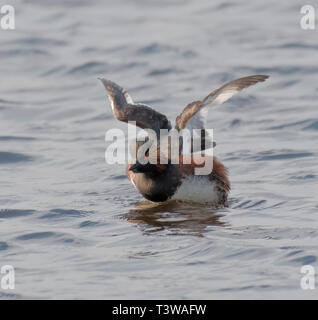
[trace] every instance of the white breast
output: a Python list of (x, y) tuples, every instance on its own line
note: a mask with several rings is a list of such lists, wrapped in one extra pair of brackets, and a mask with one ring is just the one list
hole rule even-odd
[(220, 201), (220, 197), (219, 193), (216, 188), (216, 183), (209, 180), (207, 176), (189, 176), (183, 180), (181, 185), (173, 196), (172, 199), (178, 200), (182, 200), (198, 202), (213, 202), (217, 203)]

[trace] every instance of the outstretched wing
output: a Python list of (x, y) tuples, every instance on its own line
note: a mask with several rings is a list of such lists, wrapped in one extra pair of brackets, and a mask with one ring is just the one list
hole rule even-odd
[(246, 77), (240, 78), (230, 82), (213, 91), (206, 97), (201, 101), (196, 101), (191, 103), (186, 106), (182, 112), (176, 119), (176, 128), (180, 131), (185, 128), (190, 129), (204, 129), (205, 127), (207, 117), (208, 109), (207, 107), (216, 105), (221, 104), (231, 98), (235, 94), (243, 89), (255, 84), (261, 82), (265, 81), (268, 77), (267, 75), (254, 75)]
[(134, 103), (132, 99), (128, 93), (121, 87), (115, 83), (107, 79), (99, 78), (103, 84), (106, 90), (106, 92), (110, 101), (114, 116), (117, 119), (124, 122), (135, 121), (137, 126), (143, 129), (151, 129), (155, 131), (158, 138), (160, 133), (160, 129), (166, 129), (170, 130), (171, 126), (170, 122), (166, 117), (166, 116), (158, 112), (146, 105)]

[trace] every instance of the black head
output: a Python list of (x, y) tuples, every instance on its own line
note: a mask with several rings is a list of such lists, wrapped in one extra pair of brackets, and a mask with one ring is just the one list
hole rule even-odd
[(129, 169), (129, 170), (134, 172), (135, 173), (145, 173), (160, 174), (165, 170), (166, 166), (167, 165), (154, 164), (150, 164), (152, 163), (148, 162), (145, 164), (143, 164), (137, 161), (136, 163), (131, 165)]

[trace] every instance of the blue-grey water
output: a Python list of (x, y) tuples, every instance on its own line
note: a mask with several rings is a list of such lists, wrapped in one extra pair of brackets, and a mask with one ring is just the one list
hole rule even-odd
[[(13, 4), (16, 10), (15, 30), (0, 30), (0, 266), (13, 265), (15, 272), (15, 289), (0, 289), (0, 299), (215, 299), (318, 298), (318, 289), (304, 290), (300, 287), (302, 265), (312, 265), (318, 273), (318, 189), (317, 185), (318, 127), (318, 30), (302, 30), (300, 25), (302, 1), (155, 1), (80, 1), (1, 0), (0, 4)], [(228, 81), (251, 74), (267, 74), (271, 77), (264, 82), (241, 92), (223, 105), (210, 109), (208, 125), (214, 129), (215, 155), (228, 167), (232, 186), (229, 208), (217, 209), (204, 205), (172, 203), (155, 206), (147, 205), (125, 176), (125, 165), (112, 165), (105, 163), (104, 154), (107, 144), (104, 139), (106, 130), (114, 127), (127, 131), (126, 125), (115, 120), (103, 88), (96, 77), (103, 76), (124, 86), (136, 101), (145, 102), (174, 119), (187, 103), (202, 98), (214, 89)]]

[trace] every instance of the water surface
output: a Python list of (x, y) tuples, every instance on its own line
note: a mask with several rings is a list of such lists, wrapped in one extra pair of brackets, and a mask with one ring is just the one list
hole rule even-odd
[[(9, 264), (15, 267), (16, 282), (14, 290), (0, 290), (0, 299), (78, 299), (82, 298), (115, 299), (317, 298), (317, 289), (309, 292), (300, 288), (301, 266), (309, 264), (317, 268), (318, 233), (317, 166), (318, 113), (317, 104), (318, 77), (317, 56), (317, 31), (304, 31), (299, 26), (301, 1), (235, 1), (112, 1), (29, 1), (11, 1), (16, 9), (16, 31), (0, 31), (1, 82), (0, 88), (0, 266)], [(112, 128), (127, 130), (125, 125), (114, 120), (103, 89), (96, 77), (103, 76), (117, 82), (126, 88), (135, 100), (147, 103), (174, 119), (187, 103), (201, 98), (227, 81), (252, 74), (269, 74), (269, 80), (242, 92), (223, 105), (210, 111), (208, 124), (214, 130), (215, 154), (229, 169), (232, 188), (229, 208), (217, 209), (207, 206), (173, 202), (156, 206), (146, 203), (126, 178), (124, 165), (107, 165), (104, 160), (106, 130)]]

